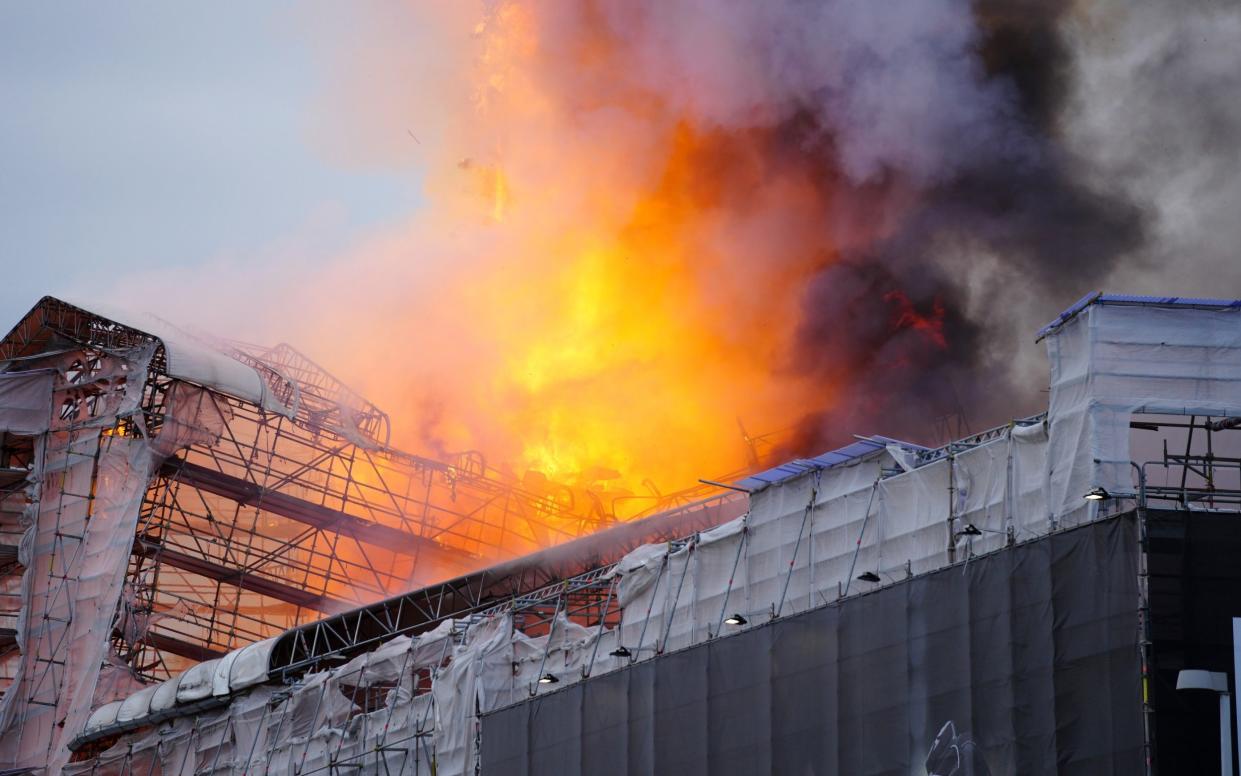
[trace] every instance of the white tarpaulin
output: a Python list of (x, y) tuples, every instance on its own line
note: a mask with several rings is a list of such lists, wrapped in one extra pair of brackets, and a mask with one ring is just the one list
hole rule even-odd
[[(68, 758), (65, 742), (86, 724), (109, 644), (101, 635), (111, 630), (142, 499), (155, 463), (146, 438), (107, 433), (120, 419), (136, 416), (144, 384), (129, 377), (144, 374), (153, 349), (146, 346), (127, 357), (101, 356), (90, 363), (75, 353), (53, 354), (32, 365), (41, 371), (28, 386), (53, 376), (44, 404), (57, 409), (43, 420), (44, 431), (36, 437), (36, 465), (28, 477), (38, 488), (22, 519), (25, 530), (18, 555), (23, 565), (22, 602), (16, 638), (20, 653), (14, 678), (0, 705), (0, 763), (15, 765), (45, 763), (54, 774)], [(34, 424), (28, 401), (22, 401), (11, 419), (0, 419), (2, 427)]]
[[(344, 772), (474, 774), (479, 714), (660, 653), (695, 644), (934, 569), (1092, 517), (1081, 496), (1097, 484), (1121, 495), (1133, 487), (1129, 472), (1129, 420), (1134, 411), (1241, 416), (1241, 312), (1095, 306), (1063, 323), (1047, 340), (1054, 373), (1049, 417), (1016, 424), (937, 451), (877, 442), (820, 468), (806, 461), (782, 479), (762, 480), (746, 516), (678, 542), (645, 545), (632, 551), (608, 572), (621, 613), (619, 628), (585, 627), (559, 609), (534, 637), (514, 629), (512, 615), (444, 623), (414, 639), (398, 638), (333, 670), (310, 674), (278, 696), (268, 687), (241, 692), (228, 708), (159, 724), (118, 744), (89, 769), (84, 763), (75, 773), (133, 773), (160, 766), (162, 773)], [(159, 706), (163, 689), (131, 701), (124, 715)], [(208, 686), (217, 670), (212, 665), (179, 680), (184, 686)], [(234, 675), (243, 664), (248, 683), (262, 673), (244, 654), (233, 658)], [(97, 712), (97, 726), (115, 722), (119, 704)]]
[(1112, 493), (1133, 493), (1134, 485), (1129, 450), (1131, 416), (1136, 413), (1212, 416), (1241, 415), (1241, 308), (1206, 310), (1189, 307), (1094, 304), (1064, 324), (1047, 341), (1052, 373), (1049, 419), (1050, 439), (1048, 486), (1051, 510), (1066, 525), (1089, 518), (1098, 505), (1083, 502), (1084, 493), (1099, 486)]

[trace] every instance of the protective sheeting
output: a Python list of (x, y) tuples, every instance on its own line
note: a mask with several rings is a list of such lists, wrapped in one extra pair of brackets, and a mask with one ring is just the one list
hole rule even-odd
[[(26, 360), (30, 370), (0, 374), (0, 429), (32, 437), (35, 453), (26, 481), (27, 506), (21, 517), (22, 535), (17, 557), (24, 568), (21, 579), (21, 607), (17, 625), (14, 678), (0, 705), (0, 766), (44, 766), (53, 774), (69, 759), (68, 741), (85, 729), (140, 720), (151, 714), (158, 690), (153, 685), (92, 716), (91, 709), (139, 685), (110, 652), (110, 640), (143, 498), (154, 472), (166, 455), (184, 444), (219, 437), (222, 418), (214, 399), (200, 388), (180, 383), (169, 390), (161, 434), (147, 434), (140, 406), (154, 343), (117, 355), (69, 350)], [(207, 678), (207, 695), (213, 690), (214, 676)], [(230, 691), (224, 676), (222, 693)]]
[[(477, 712), (495, 709), (664, 654), (862, 592), (874, 585), (852, 580), (862, 570), (895, 568), (922, 572), (949, 563), (946, 547), (950, 509), (955, 510), (957, 526), (971, 520), (989, 533), (955, 539), (956, 560), (1005, 544), (1011, 531), (1022, 536), (1045, 532), (1048, 523), (1042, 501), (1044, 434), (1024, 429), (1020, 434), (1005, 432), (983, 445), (899, 474), (886, 447), (879, 445), (860, 457), (774, 484), (753, 495), (748, 515), (681, 541), (638, 547), (602, 576), (614, 580), (614, 604), (620, 608), (619, 628), (583, 627), (558, 610), (542, 634), (533, 637), (514, 629), (510, 617), (498, 617), (473, 623), (446, 623), (416, 639), (397, 638), (333, 670), (308, 676), (277, 711), (287, 722), (268, 749), (256, 744), (244, 760), (238, 752), (218, 758), (236, 773), (294, 765), (305, 770), (346, 763), (368, 769), (386, 761), (367, 759), (378, 745), (394, 757), (399, 750), (440, 774), (472, 773), (477, 755)], [(383, 742), (342, 734), (360, 710), (345, 698), (383, 696), (386, 711), (365, 711), (368, 731), (383, 718)], [(210, 678), (222, 674), (217, 662), (202, 664), (183, 675), (177, 700), (186, 703), (209, 696)], [(233, 669), (250, 661), (243, 649), (233, 660)], [(419, 714), (400, 712), (404, 704), (418, 704)], [(230, 711), (206, 712), (210, 724)], [(731, 615), (741, 615), (744, 623), (728, 624)]]
[(1143, 744), (1137, 649), (1137, 532), (1132, 518), (1121, 518), (1058, 534), (897, 585), (599, 677), (482, 717), (482, 774), (656, 774), (695, 775), (819, 773), (1129, 774), (1141, 772)]
[(154, 315), (143, 313), (136, 313), (96, 302), (85, 304), (69, 300), (70, 304), (127, 327), (158, 338), (164, 345), (167, 364), (166, 371), (169, 376), (213, 389), (225, 394), (257, 404), (265, 409), (294, 417), (297, 408), (288, 406), (273, 394), (257, 370), (217, 350), (189, 333)]
[[(141, 730), (127, 734), (95, 760), (66, 768), (66, 773), (120, 774), (153, 767), (164, 773), (330, 773), (342, 767), (357, 773), (470, 774), (477, 764), (478, 711), (499, 708), (546, 690), (537, 678), (550, 673), (568, 681), (581, 677), (597, 642), (608, 651), (597, 630), (575, 624), (561, 613), (555, 617), (549, 633), (534, 639), (514, 630), (511, 618), (503, 615), (472, 622), (447, 621), (417, 638), (398, 637), (335, 668), (310, 674), (283, 691), (264, 684), (234, 695), (227, 707), (196, 709), (188, 704), (210, 699), (208, 678), (220, 676), (224, 659), (201, 664), (174, 681), (194, 690), (183, 702), (181, 716), (169, 719), (169, 683), (147, 688), (123, 702), (106, 705), (89, 721), (87, 732), (103, 731), (114, 725), (142, 721), (143, 708), (150, 714)], [(621, 661), (606, 655), (593, 664), (599, 671), (621, 667)], [(249, 660), (242, 649), (233, 660), (233, 669)]]
[(276, 638), (270, 638), (244, 647), (237, 651), (236, 658), (232, 664), (228, 682), (230, 691), (236, 691), (263, 682), (267, 680), (271, 654), (276, 642)]
[(182, 674), (176, 690), (176, 703), (188, 703), (209, 697), (212, 693), (214, 677), (220, 660), (214, 659), (197, 664), (188, 669)]
[(1131, 415), (1138, 412), (1222, 417), (1241, 415), (1241, 308), (1233, 305), (1210, 309), (1177, 305), (1108, 304), (1104, 296), (1052, 330), (1046, 340), (1052, 373), (1049, 415), (1050, 437), (1048, 492), (1050, 512), (1065, 526), (1095, 517), (1099, 504), (1083, 502), (1084, 494), (1098, 486), (1114, 494), (1133, 494), (1135, 486), (1129, 451)]
[(52, 388), (55, 376), (54, 370), (47, 370), (6, 374), (0, 374), (0, 432), (31, 436), (47, 431), (51, 416)]
[[(632, 552), (613, 569), (620, 577), (616, 597), (623, 608), (619, 642), (637, 655), (666, 652), (813, 607), (1002, 547), (1007, 543), (1044, 534), (1050, 528), (1045, 499), (1047, 441), (1040, 422), (1029, 427), (1013, 426), (985, 443), (953, 453), (909, 471), (893, 474), (890, 455), (881, 447), (870, 456), (827, 470), (816, 470), (754, 492), (747, 516), (676, 546), (650, 544)], [(861, 574), (873, 574), (879, 581), (859, 581)], [(744, 623), (726, 622), (737, 614)]]
[[(233, 697), (227, 707), (201, 710), (172, 719), (150, 719), (148, 726), (125, 737), (94, 760), (68, 766), (64, 773), (121, 774), (153, 772), (181, 774), (333, 773), (344, 767), (358, 773), (457, 774), (472, 773), (476, 755), (476, 714), (478, 707), (493, 708), (524, 696), (514, 695), (513, 657), (528, 659), (534, 654), (525, 637), (513, 632), (510, 618), (501, 617), (471, 624), (449, 621), (417, 638), (399, 637), (336, 668), (307, 675), (287, 689), (261, 684)], [(224, 659), (183, 674), (179, 682), (201, 688), (210, 686), (204, 677), (220, 676)], [(91, 723), (97, 730), (119, 721), (117, 703)], [(135, 709), (147, 699), (148, 690), (126, 701)], [(234, 653), (233, 669), (249, 660), (244, 650)]]
[[(528, 636), (507, 616), (443, 624), (417, 639), (396, 639), (331, 671), (315, 673), (273, 696), (268, 688), (244, 689), (259, 678), (258, 661), (236, 656), (222, 692), (234, 694), (228, 708), (198, 712), (127, 735), (99, 762), (119, 773), (156, 764), (166, 772), (333, 772), (473, 773), (478, 754), (479, 715), (517, 703), (483, 726), (484, 761), (496, 772), (792, 772), (908, 772), (939, 767), (951, 751), (977, 754), (996, 773), (1133, 773), (1135, 703), (1118, 700), (1136, 683), (1132, 524), (1113, 520), (1065, 533), (1053, 532), (1099, 516), (1081, 497), (1097, 483), (1122, 496), (1128, 491), (1128, 427), (1133, 411), (1241, 416), (1241, 311), (1093, 306), (1078, 309), (1048, 336), (1054, 380), (1049, 417), (1002, 428), (933, 452), (879, 438), (768, 473), (755, 487), (747, 516), (683, 540), (639, 547), (600, 578), (613, 580), (618, 628), (582, 627), (559, 608)], [(259, 695), (271, 700), (255, 723)], [(230, 681), (244, 662), (246, 683)]]
[(873, 457), (876, 452), (886, 450), (901, 460), (905, 460), (906, 456), (927, 449), (920, 446), (877, 436), (860, 439), (844, 447), (807, 459), (799, 459), (783, 463), (773, 468), (744, 478), (735, 484), (739, 487), (754, 491), (810, 473), (854, 464), (860, 460)]
[[(53, 354), (30, 366), (52, 374), (50, 411), (35, 439), (35, 463), (27, 478), (30, 503), (21, 519), (24, 530), (18, 556), (23, 566), (21, 611), (17, 624), (16, 642), (20, 653), (13, 680), (0, 705), (0, 765), (45, 765), (54, 774), (68, 758), (67, 741), (88, 722), (109, 645), (107, 637), (115, 614), (143, 494), (156, 461), (145, 439), (114, 433), (120, 418), (133, 423), (142, 393), (142, 382), (129, 380), (132, 375), (144, 375), (153, 349), (147, 346), (125, 357), (103, 356), (91, 358), (75, 353)], [(28, 424), (34, 416), (21, 408), (13, 416)], [(0, 428), (15, 424), (6, 410)]]
[(161, 426), (159, 435), (152, 441), (156, 449), (162, 456), (169, 456), (186, 447), (197, 444), (212, 447), (224, 434), (232, 415), (226, 401), (220, 396), (198, 386), (181, 382), (173, 382), (166, 391), (165, 402), (168, 410)]

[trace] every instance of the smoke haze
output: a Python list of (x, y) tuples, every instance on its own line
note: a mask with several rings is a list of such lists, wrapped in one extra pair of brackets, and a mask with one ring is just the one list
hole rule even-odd
[[(704, 0), (549, 0), (406, 9), (357, 23), (358, 56), (339, 63), (316, 142), (348, 164), (374, 165), (412, 152), (425, 156), (427, 206), (394, 229), (321, 266), (302, 267), (295, 243), (257, 269), (241, 258), (191, 280), (199, 295), (231, 302), (181, 305), (202, 322), (257, 339), (289, 339), (393, 413), (400, 445), (436, 455), (477, 447), (496, 465), (623, 491), (676, 487), (738, 468), (749, 457), (736, 421), (752, 433), (780, 430), (776, 454), (810, 454), (870, 432), (934, 443), (942, 421), (979, 428), (1043, 408), (1044, 376), (1033, 329), (1091, 289), (1239, 296), (1238, 242), (1241, 13), (1233, 3), (955, 1), (730, 3)], [(185, 299), (184, 289), (132, 280), (146, 298)], [(281, 289), (281, 303), (259, 298), (263, 287)]]

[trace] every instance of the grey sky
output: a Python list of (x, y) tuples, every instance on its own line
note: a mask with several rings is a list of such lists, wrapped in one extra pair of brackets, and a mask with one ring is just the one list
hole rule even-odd
[(111, 284), (137, 270), (172, 271), (200, 265), (222, 256), (245, 257), (295, 233), (313, 233), (305, 261), (321, 260), (378, 224), (396, 221), (419, 204), (418, 170), (397, 164), (363, 169), (336, 162), (316, 144), (316, 122), (322, 120), (324, 83), (339, 52), (328, 51), (333, 10), (299, 3), (9, 3), (0, 4), (0, 263), (6, 268), (0, 288), (0, 317), (11, 324), (45, 292), (84, 296), (95, 283)]

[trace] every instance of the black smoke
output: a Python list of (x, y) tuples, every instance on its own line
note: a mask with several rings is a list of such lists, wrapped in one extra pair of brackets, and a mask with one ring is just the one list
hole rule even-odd
[[(852, 433), (880, 433), (923, 442), (943, 442), (942, 434), (986, 427), (1046, 406), (1040, 384), (1018, 384), (1007, 360), (1034, 332), (1011, 330), (1005, 308), (1013, 298), (1042, 299), (1063, 307), (1096, 286), (1145, 243), (1146, 213), (1127, 196), (1092, 185), (1085, 166), (1066, 148), (1059, 131), (1073, 75), (1068, 47), (1059, 30), (1068, 2), (978, 0), (973, 7), (979, 35), (974, 53), (988, 87), (1006, 95), (1002, 119), (964, 132), (957, 140), (972, 152), (948, 174), (921, 188), (914, 204), (882, 239), (837, 257), (807, 287), (795, 362), (829, 385), (850, 385), (832, 409), (806, 417), (788, 452), (809, 453), (849, 441)], [(941, 327), (942, 341), (900, 314), (907, 307)], [(903, 171), (894, 167), (884, 172), (898, 181)], [(1022, 338), (1005, 349), (1001, 337)], [(988, 264), (975, 274), (972, 261)]]

